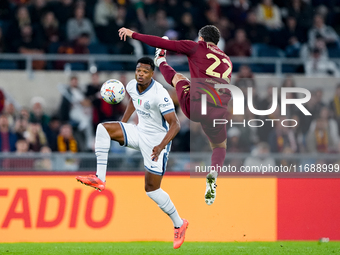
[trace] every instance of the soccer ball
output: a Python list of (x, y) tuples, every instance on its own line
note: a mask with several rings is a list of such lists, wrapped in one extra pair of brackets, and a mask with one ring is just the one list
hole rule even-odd
[(124, 99), (125, 95), (125, 88), (123, 84), (118, 80), (114, 79), (111, 79), (107, 81), (102, 85), (100, 93), (104, 101), (110, 104), (117, 104), (121, 102)]

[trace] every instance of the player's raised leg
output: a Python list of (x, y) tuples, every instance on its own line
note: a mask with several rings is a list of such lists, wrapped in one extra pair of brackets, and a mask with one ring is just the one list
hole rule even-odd
[(180, 247), (183, 243), (185, 238), (185, 233), (188, 226), (188, 221), (184, 219), (181, 219), (178, 213), (176, 208), (171, 200), (169, 196), (165, 191), (160, 188), (162, 177), (162, 175), (153, 174), (147, 171), (145, 173), (145, 189), (146, 193), (160, 208), (160, 209), (170, 217), (173, 223), (174, 227), (174, 242), (173, 247), (176, 249)]
[(107, 168), (108, 154), (110, 147), (111, 140), (118, 141), (122, 146), (124, 143), (124, 135), (120, 123), (116, 122), (110, 122), (108, 123), (98, 124), (96, 133), (95, 142), (95, 152), (97, 160), (97, 170), (96, 175), (81, 176), (77, 176), (76, 179), (83, 184), (94, 188), (100, 191), (105, 190), (105, 184), (106, 174)]
[(216, 180), (218, 175), (217, 166), (218, 166), (222, 167), (225, 159), (226, 153), (226, 139), (224, 142), (220, 143), (210, 143), (212, 150), (213, 150), (211, 158), (211, 166), (214, 166), (216, 170), (207, 174), (206, 179), (206, 181), (205, 202), (209, 205), (210, 205), (215, 202), (216, 196), (216, 186), (217, 188)]

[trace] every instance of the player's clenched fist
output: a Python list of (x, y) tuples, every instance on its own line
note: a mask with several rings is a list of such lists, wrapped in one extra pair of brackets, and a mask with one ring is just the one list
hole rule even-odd
[(126, 41), (126, 36), (130, 37), (131, 38), (132, 38), (132, 34), (135, 32), (131, 30), (123, 27), (120, 29), (119, 30), (119, 35), (120, 39)]
[(153, 149), (151, 157), (153, 162), (154, 161), (157, 162), (158, 160), (158, 156), (159, 156), (161, 152), (164, 148), (162, 148), (159, 144), (157, 147), (156, 145)]

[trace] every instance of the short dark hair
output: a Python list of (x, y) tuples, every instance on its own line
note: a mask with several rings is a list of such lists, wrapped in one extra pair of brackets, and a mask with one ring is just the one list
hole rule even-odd
[(137, 61), (137, 65), (139, 63), (146, 64), (150, 65), (152, 70), (154, 71), (155, 67), (154, 61), (150, 58), (148, 57), (143, 57), (141, 58)]
[(218, 28), (216, 26), (212, 25), (207, 25), (203, 27), (199, 30), (198, 36), (203, 38), (205, 42), (212, 42), (217, 45), (218, 41), (219, 43), (220, 36), (220, 32)]

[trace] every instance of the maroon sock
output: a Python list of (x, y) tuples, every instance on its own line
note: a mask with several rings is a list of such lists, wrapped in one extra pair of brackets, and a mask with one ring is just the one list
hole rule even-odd
[(160, 64), (159, 69), (164, 77), (167, 83), (168, 83), (172, 86), (173, 86), (172, 81), (173, 78), (176, 73), (176, 71), (164, 61)]
[(190, 82), (187, 80), (179, 80), (176, 86), (176, 91), (179, 103), (182, 110), (186, 117), (190, 119)]
[(222, 167), (223, 166), (226, 154), (226, 149), (224, 148), (214, 148), (212, 153), (211, 160), (211, 166), (218, 166)]

